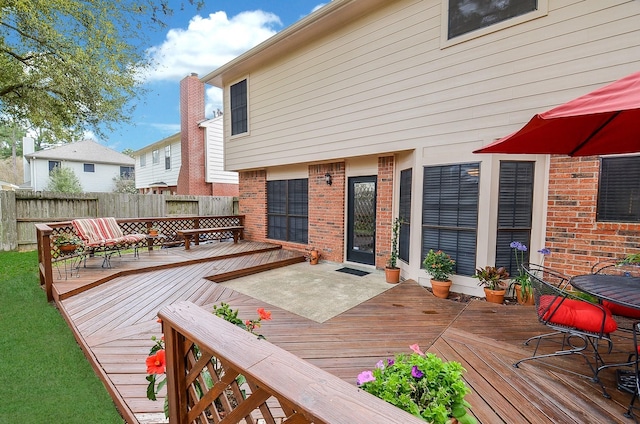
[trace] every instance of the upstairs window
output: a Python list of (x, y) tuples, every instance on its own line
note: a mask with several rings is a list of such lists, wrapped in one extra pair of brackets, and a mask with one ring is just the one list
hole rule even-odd
[(538, 0), (509, 0), (494, 1), (484, 0), (480, 1), (460, 0), (448, 0), (448, 40), (476, 30), (483, 28), (538, 10)]
[(627, 156), (621, 157), (601, 158), (597, 212), (597, 221), (604, 222), (640, 222), (640, 184), (640, 156)]
[(89, 164), (85, 163), (84, 166), (84, 172), (87, 173), (94, 173), (95, 171), (95, 164)]
[(167, 170), (171, 169), (171, 146), (169, 145), (165, 147), (165, 169)]
[(157, 149), (152, 151), (152, 163), (154, 164), (158, 164), (159, 162), (159, 152)]
[(134, 170), (135, 168), (131, 166), (120, 166), (120, 174), (121, 178), (129, 179), (133, 179), (134, 177)]
[(231, 122), (231, 135), (246, 133), (248, 129), (247, 100), (247, 81), (246, 79), (230, 86), (230, 92)]
[(60, 161), (48, 161), (48, 166), (49, 172), (52, 172), (56, 167), (60, 167), (61, 164)]
[(146, 153), (143, 153), (140, 157), (140, 166), (142, 167), (146, 166)]

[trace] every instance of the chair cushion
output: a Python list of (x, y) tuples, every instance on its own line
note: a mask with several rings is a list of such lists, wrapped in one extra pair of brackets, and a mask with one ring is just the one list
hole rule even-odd
[(629, 318), (640, 319), (640, 309), (633, 308), (621, 305), (611, 302), (604, 300), (602, 303), (605, 307), (609, 309), (613, 315), (617, 315)]
[(542, 320), (547, 322), (574, 328), (594, 333), (601, 333), (604, 317), (604, 333), (609, 334), (617, 329), (617, 322), (612, 318), (611, 313), (607, 308), (602, 309), (595, 305), (588, 302), (574, 299), (566, 299), (551, 295), (542, 295), (539, 300), (538, 313)]

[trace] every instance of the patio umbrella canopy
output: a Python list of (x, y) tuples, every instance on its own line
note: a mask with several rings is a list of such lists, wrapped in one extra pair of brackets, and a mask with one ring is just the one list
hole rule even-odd
[(572, 156), (583, 156), (631, 153), (640, 152), (640, 71), (543, 113), (537, 114), (520, 130), (473, 152), (475, 153), (542, 154), (560, 154)]

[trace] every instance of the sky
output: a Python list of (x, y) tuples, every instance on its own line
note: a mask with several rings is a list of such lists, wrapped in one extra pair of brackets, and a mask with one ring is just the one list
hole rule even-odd
[[(90, 133), (86, 136), (118, 151), (129, 149), (137, 150), (180, 131), (179, 98), (179, 83), (186, 76), (194, 72), (202, 77), (319, 8), (329, 0), (260, 1), (244, 0), (209, 0), (200, 11), (190, 7), (181, 12), (177, 7), (173, 15), (166, 19), (167, 27), (149, 34), (150, 42), (147, 53), (156, 65), (144, 77), (143, 87), (149, 92), (135, 103), (136, 107), (132, 119), (132, 124), (115, 125), (115, 130), (100, 138)], [(206, 117), (210, 118), (216, 109), (222, 110), (222, 90), (206, 84)]]

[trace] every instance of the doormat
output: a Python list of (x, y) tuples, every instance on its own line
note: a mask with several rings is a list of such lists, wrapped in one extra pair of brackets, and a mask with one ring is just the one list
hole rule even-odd
[(341, 268), (336, 270), (336, 271), (358, 276), (364, 276), (370, 274), (370, 272), (368, 272), (351, 268), (345, 267)]

